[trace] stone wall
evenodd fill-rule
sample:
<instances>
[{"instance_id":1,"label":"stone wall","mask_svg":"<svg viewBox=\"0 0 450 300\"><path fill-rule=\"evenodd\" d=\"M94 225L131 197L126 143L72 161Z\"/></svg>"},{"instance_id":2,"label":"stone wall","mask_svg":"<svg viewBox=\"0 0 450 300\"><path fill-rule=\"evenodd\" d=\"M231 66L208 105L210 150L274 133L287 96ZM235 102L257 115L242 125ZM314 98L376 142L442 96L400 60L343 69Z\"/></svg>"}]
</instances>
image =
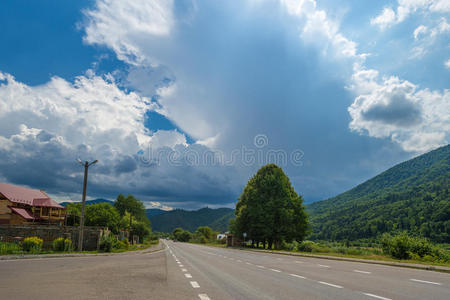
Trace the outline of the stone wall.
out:
<instances>
[{"instance_id":1,"label":"stone wall","mask_svg":"<svg viewBox=\"0 0 450 300\"><path fill-rule=\"evenodd\" d=\"M78 245L79 226L69 226L45 225L0 225L0 241L7 242L15 242L22 241L24 238L34 236L41 237L44 241L44 248L51 249L53 240L60 237L68 238L72 240L73 249L77 249ZM83 250L98 250L101 235L103 234L104 228L98 227L91 227L87 226L84 228L83 241Z\"/></svg>"}]
</instances>

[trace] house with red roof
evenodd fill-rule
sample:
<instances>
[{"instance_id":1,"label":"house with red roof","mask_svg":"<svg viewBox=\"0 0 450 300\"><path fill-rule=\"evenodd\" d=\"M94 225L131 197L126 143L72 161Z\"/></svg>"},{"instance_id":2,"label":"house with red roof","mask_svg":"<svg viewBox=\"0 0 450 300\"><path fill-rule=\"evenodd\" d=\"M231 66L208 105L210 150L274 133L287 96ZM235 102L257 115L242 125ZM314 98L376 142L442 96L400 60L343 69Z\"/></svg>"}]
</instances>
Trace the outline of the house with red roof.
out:
<instances>
[{"instance_id":1,"label":"house with red roof","mask_svg":"<svg viewBox=\"0 0 450 300\"><path fill-rule=\"evenodd\" d=\"M23 187L4 183L0 183L0 224L8 224L15 225L35 223L38 224L64 224L66 213L66 209L55 201L43 191Z\"/></svg>"}]
</instances>

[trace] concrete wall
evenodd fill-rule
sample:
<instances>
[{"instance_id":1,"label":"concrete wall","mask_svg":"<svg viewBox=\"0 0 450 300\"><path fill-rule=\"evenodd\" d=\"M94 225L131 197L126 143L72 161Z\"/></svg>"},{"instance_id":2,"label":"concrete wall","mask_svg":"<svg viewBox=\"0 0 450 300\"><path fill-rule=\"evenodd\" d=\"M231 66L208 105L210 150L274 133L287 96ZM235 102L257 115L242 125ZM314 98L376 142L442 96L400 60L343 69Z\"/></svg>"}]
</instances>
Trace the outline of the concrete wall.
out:
<instances>
[{"instance_id":1,"label":"concrete wall","mask_svg":"<svg viewBox=\"0 0 450 300\"><path fill-rule=\"evenodd\" d=\"M44 248L51 249L53 240L60 237L68 238L72 240L73 249L77 249L78 239L79 227L71 226L43 225L29 225L0 225L0 241L9 242L14 242L21 241L26 237L36 236L42 238L44 241ZM100 227L85 227L83 237L83 246L84 250L97 250L99 245L100 239L104 229Z\"/></svg>"}]
</instances>

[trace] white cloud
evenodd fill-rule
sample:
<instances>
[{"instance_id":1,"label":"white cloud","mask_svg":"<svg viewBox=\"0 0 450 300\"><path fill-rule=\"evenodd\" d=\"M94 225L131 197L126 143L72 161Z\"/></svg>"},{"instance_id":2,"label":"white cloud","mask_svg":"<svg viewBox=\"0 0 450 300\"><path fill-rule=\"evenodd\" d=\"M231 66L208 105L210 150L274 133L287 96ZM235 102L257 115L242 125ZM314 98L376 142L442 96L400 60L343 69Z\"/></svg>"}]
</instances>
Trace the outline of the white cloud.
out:
<instances>
[{"instance_id":1,"label":"white cloud","mask_svg":"<svg viewBox=\"0 0 450 300\"><path fill-rule=\"evenodd\" d=\"M384 8L381 14L371 20L371 25L378 25L380 29L384 29L395 24L403 22L409 15L418 11L442 13L446 13L450 12L450 2L447 0L397 0L397 6L395 10L389 7Z\"/></svg>"},{"instance_id":2,"label":"white cloud","mask_svg":"<svg viewBox=\"0 0 450 300\"><path fill-rule=\"evenodd\" d=\"M426 26L422 25L421 25L417 27L414 31L413 35L415 40L417 40L418 39L420 35L422 35L426 33L428 28Z\"/></svg>"},{"instance_id":3,"label":"white cloud","mask_svg":"<svg viewBox=\"0 0 450 300\"><path fill-rule=\"evenodd\" d=\"M281 2L284 4L289 14L294 15L305 21L301 34L301 37L308 42L318 44L324 53L325 55L334 54L345 57L353 57L357 56L357 47L355 42L348 39L340 33L338 25L330 20L327 16L326 12L317 8L316 0L282 0ZM327 53L328 49L331 53Z\"/></svg>"},{"instance_id":4,"label":"white cloud","mask_svg":"<svg viewBox=\"0 0 450 300\"><path fill-rule=\"evenodd\" d=\"M427 27L423 25L421 25L415 29L413 34L416 44L411 50L410 59L418 59L422 58L427 54L433 51L433 45L439 41L440 36L450 32L450 24L448 24L446 18L442 17L436 22L434 22L434 26Z\"/></svg>"},{"instance_id":5,"label":"white cloud","mask_svg":"<svg viewBox=\"0 0 450 300\"><path fill-rule=\"evenodd\" d=\"M74 160L79 157L84 160L98 159L99 163L95 165L90 177L90 192L102 197L115 197L119 192L148 195L162 193L157 189L170 190L171 181L164 182L168 177L179 182L190 182L183 178L186 174L177 172L172 165L166 163L157 168L139 158L138 152L146 153L163 148L170 150L179 147L187 148L186 137L181 132L160 130L154 133L144 127L145 113L156 108L148 98L142 97L133 92L124 92L113 82L106 79L112 76L99 77L88 71L89 76L78 76L73 83L56 76L46 83L38 86L30 86L18 81L10 74L0 72L0 151L2 176L8 181L40 187L45 186L58 197L79 192L82 172L81 168ZM185 183L180 183L181 189L189 190ZM60 190L66 192L59 195Z\"/></svg>"},{"instance_id":6,"label":"white cloud","mask_svg":"<svg viewBox=\"0 0 450 300\"><path fill-rule=\"evenodd\" d=\"M448 60L444 62L444 66L449 69L450 69L450 59L448 59Z\"/></svg>"},{"instance_id":7,"label":"white cloud","mask_svg":"<svg viewBox=\"0 0 450 300\"><path fill-rule=\"evenodd\" d=\"M160 71L170 77L170 84L154 86L154 76L145 76L145 72L136 72L138 78L129 77L132 87L149 96L156 96L159 105L156 110L171 120L182 130L199 142L191 147L212 147L224 151L252 140L254 135L262 132L288 147L310 138L303 129L309 126L302 122L310 117L315 101L320 101L324 105L335 105L335 99L317 99L319 89L328 89L320 83L331 79L329 73L335 70L348 80L352 73L346 69L352 63L363 65L365 55L358 53L356 43L343 35L339 28L313 0L282 0L280 5L274 1L254 1L250 7L230 1L223 1L218 4L199 8L189 25L181 26L176 17L169 22L169 29L163 34L143 33L135 27L126 27L128 21L115 17L125 10L129 2L122 2L107 9L94 9L95 13L86 12L88 20L85 38L113 49L119 58L139 68L154 68L155 61ZM385 80L378 79L378 71L359 69L354 72L351 84L354 91L360 95L349 110L353 119L351 129L362 132L367 130L371 136L383 138L389 137L399 143L406 151L421 151L442 143L446 138L441 128L435 130L433 119L440 125L446 125L445 117L430 108L434 105L442 107L443 98L448 99L448 93L430 92L418 89L416 85L393 77ZM409 4L407 9L390 9L375 23L383 27L402 19L421 6L421 1ZM120 27L120 34L91 25L98 23L113 24ZM321 54L319 63L309 52L311 44ZM240 176L233 176L234 180L248 177L248 170L238 170ZM269 124L283 124L284 132L271 132L275 128ZM333 86L346 84L333 78ZM335 66L345 61L345 68ZM271 13L260 13L269 7ZM326 65L320 72L318 64ZM134 18L130 12L125 19ZM414 135L413 126L420 136ZM173 11L164 14L174 16ZM176 182L183 186L187 182Z\"/></svg>"},{"instance_id":8,"label":"white cloud","mask_svg":"<svg viewBox=\"0 0 450 300\"><path fill-rule=\"evenodd\" d=\"M5 83L0 86L0 117L1 121L0 134L7 137L19 133L21 125L49 132L64 139L67 144L74 145L85 144L91 146L107 143L117 149L124 149L128 153L134 153L139 150L139 147L149 142L150 138L143 124L145 111L152 107L149 100L134 93L125 93L118 88L115 83L98 76L79 76L71 83L59 77L54 77L46 84L32 87L17 81L10 74L0 73Z\"/></svg>"},{"instance_id":9,"label":"white cloud","mask_svg":"<svg viewBox=\"0 0 450 300\"><path fill-rule=\"evenodd\" d=\"M383 11L380 15L375 18L371 19L371 24L373 25L377 25L382 29L384 29L394 23L395 23L396 19L396 15L392 8L387 7L383 9Z\"/></svg>"},{"instance_id":10,"label":"white cloud","mask_svg":"<svg viewBox=\"0 0 450 300\"><path fill-rule=\"evenodd\" d=\"M384 138L388 137L400 144L405 151L409 151L422 153L445 144L449 143L450 119L448 112L450 108L450 89L443 92L433 91L426 89L419 90L417 86L408 81L393 77L379 79L376 70L356 70L353 79L354 84L351 88L360 95L348 109L352 119L350 125L351 129L361 133L366 132L370 136L378 138Z\"/></svg>"},{"instance_id":11,"label":"white cloud","mask_svg":"<svg viewBox=\"0 0 450 300\"><path fill-rule=\"evenodd\" d=\"M148 38L152 36L167 36L171 31L173 24L173 0L158 0L146 1L144 0L126 1L100 0L96 2L96 9L84 11L89 23L85 27L86 34L84 40L89 44L94 44L105 45L111 48L117 54L118 58L132 64L140 64L145 58L141 48L132 40L143 38Z\"/></svg>"}]
</instances>

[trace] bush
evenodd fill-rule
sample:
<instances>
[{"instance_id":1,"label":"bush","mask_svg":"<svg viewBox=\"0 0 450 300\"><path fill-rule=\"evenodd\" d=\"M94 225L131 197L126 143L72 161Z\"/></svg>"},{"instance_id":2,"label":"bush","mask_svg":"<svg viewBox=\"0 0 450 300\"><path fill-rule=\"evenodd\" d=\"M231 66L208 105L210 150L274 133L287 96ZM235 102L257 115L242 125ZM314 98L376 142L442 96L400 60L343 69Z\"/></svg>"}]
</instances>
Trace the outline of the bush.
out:
<instances>
[{"instance_id":1,"label":"bush","mask_svg":"<svg viewBox=\"0 0 450 300\"><path fill-rule=\"evenodd\" d=\"M118 242L115 236L111 234L107 235L103 235L100 242L100 250L104 252L110 252L115 248L117 248L117 244Z\"/></svg>"},{"instance_id":2,"label":"bush","mask_svg":"<svg viewBox=\"0 0 450 300\"><path fill-rule=\"evenodd\" d=\"M389 234L383 234L381 241L383 252L397 259L411 259L427 261L441 261L445 262L450 261L450 255L446 251L431 244L427 239L418 237L411 237L405 232L392 236Z\"/></svg>"},{"instance_id":3,"label":"bush","mask_svg":"<svg viewBox=\"0 0 450 300\"><path fill-rule=\"evenodd\" d=\"M72 249L72 242L69 238L68 240L61 237L56 239L53 242L53 250L62 252L65 251L71 251Z\"/></svg>"},{"instance_id":4,"label":"bush","mask_svg":"<svg viewBox=\"0 0 450 300\"><path fill-rule=\"evenodd\" d=\"M291 242L293 243L287 243L289 242L282 241L281 245L281 249L283 250L292 251L297 251L299 243L296 241Z\"/></svg>"},{"instance_id":5,"label":"bush","mask_svg":"<svg viewBox=\"0 0 450 300\"><path fill-rule=\"evenodd\" d=\"M56 239L53 242L53 250L56 251L64 251L64 238L61 237Z\"/></svg>"},{"instance_id":6,"label":"bush","mask_svg":"<svg viewBox=\"0 0 450 300\"><path fill-rule=\"evenodd\" d=\"M331 252L331 249L323 245L310 241L303 241L302 243L298 244L297 249L299 251L305 252L322 253L327 253Z\"/></svg>"},{"instance_id":7,"label":"bush","mask_svg":"<svg viewBox=\"0 0 450 300\"><path fill-rule=\"evenodd\" d=\"M41 238L37 237L26 237L22 243L22 247L24 251L31 253L37 253L41 251L43 243L43 241Z\"/></svg>"},{"instance_id":8,"label":"bush","mask_svg":"<svg viewBox=\"0 0 450 300\"><path fill-rule=\"evenodd\" d=\"M11 254L20 253L21 251L21 249L19 245L15 243L0 242L0 255Z\"/></svg>"}]
</instances>

